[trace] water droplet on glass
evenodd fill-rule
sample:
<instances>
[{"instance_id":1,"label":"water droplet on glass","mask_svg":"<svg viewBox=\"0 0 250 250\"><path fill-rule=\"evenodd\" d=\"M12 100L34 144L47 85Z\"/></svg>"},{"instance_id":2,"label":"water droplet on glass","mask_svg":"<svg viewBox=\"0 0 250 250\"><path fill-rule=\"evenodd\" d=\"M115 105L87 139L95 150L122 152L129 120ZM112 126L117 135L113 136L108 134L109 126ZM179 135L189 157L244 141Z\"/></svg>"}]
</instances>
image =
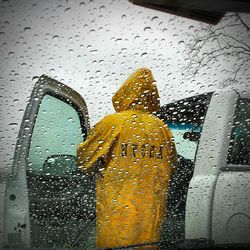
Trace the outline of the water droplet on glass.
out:
<instances>
[{"instance_id":1,"label":"water droplet on glass","mask_svg":"<svg viewBox=\"0 0 250 250\"><path fill-rule=\"evenodd\" d=\"M97 50L90 50L91 55L92 54L95 54L99 51Z\"/></svg>"},{"instance_id":2,"label":"water droplet on glass","mask_svg":"<svg viewBox=\"0 0 250 250\"><path fill-rule=\"evenodd\" d=\"M24 129L25 130L29 130L31 128L29 126L25 126Z\"/></svg>"},{"instance_id":3,"label":"water droplet on glass","mask_svg":"<svg viewBox=\"0 0 250 250\"><path fill-rule=\"evenodd\" d=\"M65 9L64 12L68 12L72 9L69 7Z\"/></svg>"},{"instance_id":4,"label":"water droplet on glass","mask_svg":"<svg viewBox=\"0 0 250 250\"><path fill-rule=\"evenodd\" d=\"M152 21L159 19L159 17L157 16L155 16L151 18L151 22Z\"/></svg>"},{"instance_id":5,"label":"water droplet on glass","mask_svg":"<svg viewBox=\"0 0 250 250\"><path fill-rule=\"evenodd\" d=\"M51 38L54 40L58 39L60 37L57 35L55 35Z\"/></svg>"},{"instance_id":6,"label":"water droplet on glass","mask_svg":"<svg viewBox=\"0 0 250 250\"><path fill-rule=\"evenodd\" d=\"M117 43L118 43L122 41L122 38L119 38L114 41Z\"/></svg>"},{"instance_id":7,"label":"water droplet on glass","mask_svg":"<svg viewBox=\"0 0 250 250\"><path fill-rule=\"evenodd\" d=\"M144 31L148 31L152 30L152 28L148 26L149 27L145 27L144 30Z\"/></svg>"},{"instance_id":8,"label":"water droplet on glass","mask_svg":"<svg viewBox=\"0 0 250 250\"><path fill-rule=\"evenodd\" d=\"M28 32L32 29L29 27L25 27L24 30L24 32Z\"/></svg>"},{"instance_id":9,"label":"water droplet on glass","mask_svg":"<svg viewBox=\"0 0 250 250\"><path fill-rule=\"evenodd\" d=\"M12 122L14 123L10 123L7 125L14 127L15 127L19 124Z\"/></svg>"},{"instance_id":10,"label":"water droplet on glass","mask_svg":"<svg viewBox=\"0 0 250 250\"><path fill-rule=\"evenodd\" d=\"M34 76L32 79L32 81L36 81L40 78L38 76Z\"/></svg>"}]
</instances>

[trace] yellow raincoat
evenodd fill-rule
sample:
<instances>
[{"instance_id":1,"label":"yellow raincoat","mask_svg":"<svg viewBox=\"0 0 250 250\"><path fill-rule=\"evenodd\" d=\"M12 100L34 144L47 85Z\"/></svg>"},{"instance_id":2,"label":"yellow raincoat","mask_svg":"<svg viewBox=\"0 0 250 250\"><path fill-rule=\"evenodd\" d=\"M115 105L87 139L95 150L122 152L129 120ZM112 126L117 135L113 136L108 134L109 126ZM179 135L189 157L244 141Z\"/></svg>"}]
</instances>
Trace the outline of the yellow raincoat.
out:
<instances>
[{"instance_id":1,"label":"yellow raincoat","mask_svg":"<svg viewBox=\"0 0 250 250\"><path fill-rule=\"evenodd\" d=\"M172 174L176 159L176 152L171 132L165 124L152 113L160 108L158 92L154 82L150 69L143 68L138 70L128 78L111 100L117 113L107 116L94 126L85 142L79 144L77 152L79 168L90 173L99 173L96 185L96 211L97 221L96 226L97 234L96 246L100 248L109 247L116 247L149 242L159 241L159 228L162 221L166 203L168 184Z\"/></svg>"}]
</instances>

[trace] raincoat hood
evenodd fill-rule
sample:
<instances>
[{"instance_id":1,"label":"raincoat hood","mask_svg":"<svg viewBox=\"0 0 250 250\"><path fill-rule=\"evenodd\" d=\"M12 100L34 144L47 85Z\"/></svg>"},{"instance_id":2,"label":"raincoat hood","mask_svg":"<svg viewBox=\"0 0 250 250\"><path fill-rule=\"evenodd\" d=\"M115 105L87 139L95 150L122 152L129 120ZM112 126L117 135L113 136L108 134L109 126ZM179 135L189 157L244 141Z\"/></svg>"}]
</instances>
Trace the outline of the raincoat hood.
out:
<instances>
[{"instance_id":1,"label":"raincoat hood","mask_svg":"<svg viewBox=\"0 0 250 250\"><path fill-rule=\"evenodd\" d=\"M160 107L159 94L156 86L154 82L153 76L151 70L144 68L140 68L135 72L124 82L120 88L112 98L113 105L116 111L119 112L131 109L132 110L136 110L146 112L150 112L150 113L158 111Z\"/></svg>"}]
</instances>

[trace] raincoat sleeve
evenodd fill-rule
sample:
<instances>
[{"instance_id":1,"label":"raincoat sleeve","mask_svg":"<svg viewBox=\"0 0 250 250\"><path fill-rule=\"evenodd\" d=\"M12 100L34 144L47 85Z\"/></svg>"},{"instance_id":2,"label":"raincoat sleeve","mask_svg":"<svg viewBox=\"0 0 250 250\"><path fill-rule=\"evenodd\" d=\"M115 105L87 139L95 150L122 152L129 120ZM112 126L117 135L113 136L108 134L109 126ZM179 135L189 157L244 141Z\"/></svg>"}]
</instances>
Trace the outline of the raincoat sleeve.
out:
<instances>
[{"instance_id":1,"label":"raincoat sleeve","mask_svg":"<svg viewBox=\"0 0 250 250\"><path fill-rule=\"evenodd\" d=\"M101 169L105 168L110 159L111 155L112 149L116 142L119 134L119 129L115 126L112 125L112 120L108 116L104 118L92 128L86 140L77 146L77 162L79 169L83 170L89 174L95 174L101 172Z\"/></svg>"}]
</instances>

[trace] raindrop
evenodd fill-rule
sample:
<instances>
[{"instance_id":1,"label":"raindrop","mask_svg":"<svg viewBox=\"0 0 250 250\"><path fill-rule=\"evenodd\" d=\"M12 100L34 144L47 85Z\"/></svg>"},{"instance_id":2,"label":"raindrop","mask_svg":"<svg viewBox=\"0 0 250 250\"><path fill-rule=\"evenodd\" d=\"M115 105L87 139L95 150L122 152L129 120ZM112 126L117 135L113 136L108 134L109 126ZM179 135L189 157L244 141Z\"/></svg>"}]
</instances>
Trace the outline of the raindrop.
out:
<instances>
[{"instance_id":1,"label":"raindrop","mask_svg":"<svg viewBox=\"0 0 250 250\"><path fill-rule=\"evenodd\" d=\"M14 126L18 126L18 124L13 122L14 123L10 123L7 125L11 126L16 127Z\"/></svg>"},{"instance_id":2,"label":"raindrop","mask_svg":"<svg viewBox=\"0 0 250 250\"><path fill-rule=\"evenodd\" d=\"M54 35L52 38L54 41L54 39L58 39L60 37L58 35Z\"/></svg>"},{"instance_id":3,"label":"raindrop","mask_svg":"<svg viewBox=\"0 0 250 250\"><path fill-rule=\"evenodd\" d=\"M144 31L148 31L152 30L152 28L148 26L144 28Z\"/></svg>"},{"instance_id":4,"label":"raindrop","mask_svg":"<svg viewBox=\"0 0 250 250\"><path fill-rule=\"evenodd\" d=\"M71 10L71 8L69 7L65 9L64 12L67 12Z\"/></svg>"},{"instance_id":5,"label":"raindrop","mask_svg":"<svg viewBox=\"0 0 250 250\"><path fill-rule=\"evenodd\" d=\"M93 54L97 53L99 51L97 50L90 50L90 53Z\"/></svg>"},{"instance_id":6,"label":"raindrop","mask_svg":"<svg viewBox=\"0 0 250 250\"><path fill-rule=\"evenodd\" d=\"M126 17L126 15L124 13L122 16L122 19L125 19Z\"/></svg>"},{"instance_id":7,"label":"raindrop","mask_svg":"<svg viewBox=\"0 0 250 250\"><path fill-rule=\"evenodd\" d=\"M144 53L141 54L141 57L144 58L148 55L145 51Z\"/></svg>"},{"instance_id":8,"label":"raindrop","mask_svg":"<svg viewBox=\"0 0 250 250\"><path fill-rule=\"evenodd\" d=\"M114 41L117 43L118 43L122 41L122 38L119 38Z\"/></svg>"},{"instance_id":9,"label":"raindrop","mask_svg":"<svg viewBox=\"0 0 250 250\"><path fill-rule=\"evenodd\" d=\"M155 16L151 18L151 22L152 21L159 19L159 17L157 16Z\"/></svg>"},{"instance_id":10,"label":"raindrop","mask_svg":"<svg viewBox=\"0 0 250 250\"><path fill-rule=\"evenodd\" d=\"M81 1L80 6L82 6L86 5L85 2L82 2Z\"/></svg>"},{"instance_id":11,"label":"raindrop","mask_svg":"<svg viewBox=\"0 0 250 250\"><path fill-rule=\"evenodd\" d=\"M31 128L29 126L25 126L24 129L25 130L29 130Z\"/></svg>"},{"instance_id":12,"label":"raindrop","mask_svg":"<svg viewBox=\"0 0 250 250\"><path fill-rule=\"evenodd\" d=\"M184 41L182 40L177 43L179 44L184 44Z\"/></svg>"},{"instance_id":13,"label":"raindrop","mask_svg":"<svg viewBox=\"0 0 250 250\"><path fill-rule=\"evenodd\" d=\"M32 29L29 27L25 27L24 30L24 32L28 32Z\"/></svg>"},{"instance_id":14,"label":"raindrop","mask_svg":"<svg viewBox=\"0 0 250 250\"><path fill-rule=\"evenodd\" d=\"M38 76L34 76L32 79L32 81L36 81L40 78Z\"/></svg>"}]
</instances>

